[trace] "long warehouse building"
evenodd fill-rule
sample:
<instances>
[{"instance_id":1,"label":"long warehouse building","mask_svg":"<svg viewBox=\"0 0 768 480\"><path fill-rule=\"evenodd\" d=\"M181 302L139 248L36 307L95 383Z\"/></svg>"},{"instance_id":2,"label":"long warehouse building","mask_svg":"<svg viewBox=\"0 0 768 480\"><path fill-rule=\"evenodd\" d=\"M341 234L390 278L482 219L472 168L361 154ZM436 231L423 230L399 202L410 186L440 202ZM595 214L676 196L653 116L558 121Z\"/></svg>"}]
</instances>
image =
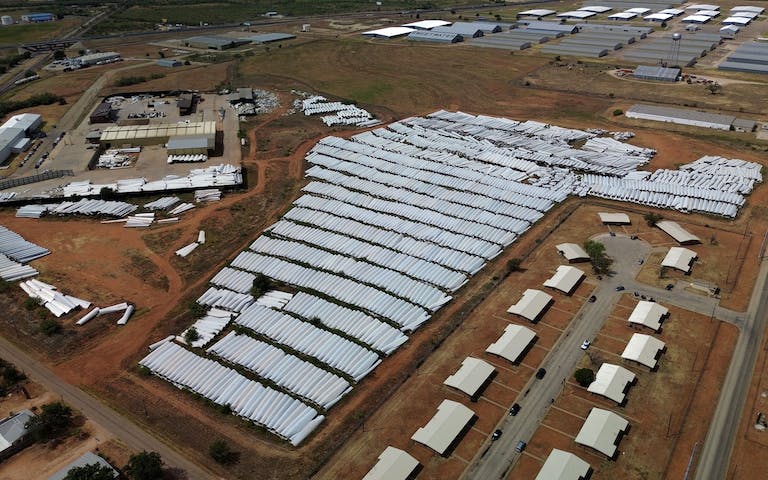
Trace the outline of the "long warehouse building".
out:
<instances>
[{"instance_id":1,"label":"long warehouse building","mask_svg":"<svg viewBox=\"0 0 768 480\"><path fill-rule=\"evenodd\" d=\"M213 121L174 124L157 124L108 127L103 130L100 140L101 145L117 146L122 145L140 146L162 144L167 143L172 137L204 137L208 144L208 148L214 148L217 124Z\"/></svg>"}]
</instances>

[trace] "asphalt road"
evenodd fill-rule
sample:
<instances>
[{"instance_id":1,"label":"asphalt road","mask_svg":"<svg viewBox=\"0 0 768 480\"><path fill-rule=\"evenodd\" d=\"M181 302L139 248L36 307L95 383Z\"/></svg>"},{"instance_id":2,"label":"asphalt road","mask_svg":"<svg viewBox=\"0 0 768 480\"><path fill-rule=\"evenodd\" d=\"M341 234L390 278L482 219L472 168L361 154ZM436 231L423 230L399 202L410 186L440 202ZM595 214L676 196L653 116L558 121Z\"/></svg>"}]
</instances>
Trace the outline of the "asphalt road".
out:
<instances>
[{"instance_id":1,"label":"asphalt road","mask_svg":"<svg viewBox=\"0 0 768 480\"><path fill-rule=\"evenodd\" d=\"M690 293L676 287L669 291L648 286L635 281L635 277L642 267L639 260L645 260L650 252L650 244L621 235L613 237L606 235L596 238L606 246L606 251L614 260L613 268L616 273L611 276L604 276L593 292L597 300L593 303L585 302L539 367L547 369L547 374L543 380L531 379L516 402L521 405L521 412L515 417L505 416L496 427L504 432L500 439L494 442L487 441L462 475L462 479L493 480L505 478L520 455L514 450L519 440L529 441L546 415L553 401L561 392L565 382L571 375L584 352L579 348L584 339L594 339L622 294L632 294L636 291L653 298L659 302L714 316L721 320L741 324L745 315L718 307L718 300ZM617 286L626 287L622 293L615 290ZM738 412L735 416L737 422L739 416ZM745 376L748 382L749 372Z\"/></svg>"},{"instance_id":2,"label":"asphalt road","mask_svg":"<svg viewBox=\"0 0 768 480\"><path fill-rule=\"evenodd\" d=\"M714 416L704 443L695 472L695 480L718 480L726 478L731 455L743 412L752 374L754 370L758 349L765 327L768 314L768 293L766 289L766 280L768 276L768 262L762 262L756 283L753 290L745 320L723 385Z\"/></svg>"},{"instance_id":3,"label":"asphalt road","mask_svg":"<svg viewBox=\"0 0 768 480\"><path fill-rule=\"evenodd\" d=\"M188 478L192 480L213 479L218 477L194 463L161 441L147 433L127 419L78 388L63 381L45 366L38 362L4 338L0 337L0 357L20 367L29 378L41 384L49 391L59 396L62 401L80 412L88 418L108 431L135 452L144 450L158 452L162 457L165 465L186 471Z\"/></svg>"}]
</instances>

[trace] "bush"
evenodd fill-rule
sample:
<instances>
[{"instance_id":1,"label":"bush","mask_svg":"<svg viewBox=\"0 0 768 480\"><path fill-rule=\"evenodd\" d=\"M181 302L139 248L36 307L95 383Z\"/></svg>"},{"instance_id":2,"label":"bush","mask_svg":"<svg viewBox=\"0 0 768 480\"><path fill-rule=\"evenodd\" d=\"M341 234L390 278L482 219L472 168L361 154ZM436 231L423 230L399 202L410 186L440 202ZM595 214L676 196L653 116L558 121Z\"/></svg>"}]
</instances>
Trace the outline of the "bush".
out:
<instances>
[{"instance_id":1,"label":"bush","mask_svg":"<svg viewBox=\"0 0 768 480\"><path fill-rule=\"evenodd\" d=\"M143 83L147 81L146 77L142 76L129 76L127 77L122 77L118 78L115 82L115 86L120 87L125 86L129 86L138 84Z\"/></svg>"},{"instance_id":2,"label":"bush","mask_svg":"<svg viewBox=\"0 0 768 480\"><path fill-rule=\"evenodd\" d=\"M40 332L47 336L51 336L60 332L62 327L57 321L51 318L46 318L41 321L39 326Z\"/></svg>"},{"instance_id":3,"label":"bush","mask_svg":"<svg viewBox=\"0 0 768 480\"><path fill-rule=\"evenodd\" d=\"M24 301L23 305L24 307L27 311L31 311L35 309L39 306L41 305L40 299L31 297L29 297Z\"/></svg>"},{"instance_id":4,"label":"bush","mask_svg":"<svg viewBox=\"0 0 768 480\"><path fill-rule=\"evenodd\" d=\"M521 268L522 260L518 256L507 261L506 266L507 271L508 275L510 273L519 271Z\"/></svg>"},{"instance_id":5,"label":"bush","mask_svg":"<svg viewBox=\"0 0 768 480\"><path fill-rule=\"evenodd\" d=\"M239 459L239 452L234 452L225 440L217 440L212 443L209 448L209 454L218 464L225 465L236 463Z\"/></svg>"},{"instance_id":6,"label":"bush","mask_svg":"<svg viewBox=\"0 0 768 480\"><path fill-rule=\"evenodd\" d=\"M200 335L196 328L192 326L185 332L184 337L186 343L191 346L193 342L194 342L200 339Z\"/></svg>"},{"instance_id":7,"label":"bush","mask_svg":"<svg viewBox=\"0 0 768 480\"><path fill-rule=\"evenodd\" d=\"M616 109L613 111L613 115L615 116L619 116L623 114L624 113L622 109Z\"/></svg>"},{"instance_id":8,"label":"bush","mask_svg":"<svg viewBox=\"0 0 768 480\"><path fill-rule=\"evenodd\" d=\"M31 438L36 441L43 442L53 439L64 433L71 424L72 416L71 409L66 405L60 402L56 402L51 404L46 404L42 406L40 414L30 419L25 426L28 430Z\"/></svg>"},{"instance_id":9,"label":"bush","mask_svg":"<svg viewBox=\"0 0 768 480\"><path fill-rule=\"evenodd\" d=\"M593 370L586 368L582 368L575 371L574 377L579 384L583 387L588 387L594 380L595 376Z\"/></svg>"},{"instance_id":10,"label":"bush","mask_svg":"<svg viewBox=\"0 0 768 480\"><path fill-rule=\"evenodd\" d=\"M117 197L117 192L113 189L109 187L105 186L100 189L99 194L101 199L106 200L115 200Z\"/></svg>"},{"instance_id":11,"label":"bush","mask_svg":"<svg viewBox=\"0 0 768 480\"><path fill-rule=\"evenodd\" d=\"M270 278L260 273L257 273L255 278L254 278L250 293L254 298L259 298L265 293L272 287L272 283Z\"/></svg>"},{"instance_id":12,"label":"bush","mask_svg":"<svg viewBox=\"0 0 768 480\"><path fill-rule=\"evenodd\" d=\"M88 464L82 466L70 468L63 480L115 480L115 474L113 469L107 466L99 464Z\"/></svg>"},{"instance_id":13,"label":"bush","mask_svg":"<svg viewBox=\"0 0 768 480\"><path fill-rule=\"evenodd\" d=\"M663 219L663 216L660 214L652 212L648 212L643 217L649 227L653 227L654 226L660 221Z\"/></svg>"},{"instance_id":14,"label":"bush","mask_svg":"<svg viewBox=\"0 0 768 480\"><path fill-rule=\"evenodd\" d=\"M128 477L133 480L156 480L162 478L163 474L162 469L162 460L160 454L156 452L149 452L143 451L131 456L128 463L125 467L124 470Z\"/></svg>"},{"instance_id":15,"label":"bush","mask_svg":"<svg viewBox=\"0 0 768 480\"><path fill-rule=\"evenodd\" d=\"M200 318L204 316L207 312L207 307L198 303L193 301L188 305L188 309L194 318Z\"/></svg>"}]
</instances>

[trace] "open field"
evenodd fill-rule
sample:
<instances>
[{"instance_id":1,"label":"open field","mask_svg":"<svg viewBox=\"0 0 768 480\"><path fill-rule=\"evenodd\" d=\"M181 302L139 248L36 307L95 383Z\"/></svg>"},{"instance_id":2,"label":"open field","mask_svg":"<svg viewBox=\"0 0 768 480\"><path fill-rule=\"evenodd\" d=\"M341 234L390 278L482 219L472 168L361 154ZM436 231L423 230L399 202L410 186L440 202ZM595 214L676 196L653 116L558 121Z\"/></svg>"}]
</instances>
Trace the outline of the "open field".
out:
<instances>
[{"instance_id":1,"label":"open field","mask_svg":"<svg viewBox=\"0 0 768 480\"><path fill-rule=\"evenodd\" d=\"M17 24L0 28L0 48L7 46L14 46L18 44L35 42L58 38L83 23L87 19L84 17L65 17L64 19L48 22L25 24ZM18 16L14 20L19 21Z\"/></svg>"},{"instance_id":2,"label":"open field","mask_svg":"<svg viewBox=\"0 0 768 480\"><path fill-rule=\"evenodd\" d=\"M189 212L180 224L139 232L85 220L37 221L12 218L13 212L2 212L1 222L55 253L34 263L43 273L41 279L60 283L83 297L135 301L140 313L123 329L88 326L97 333L76 332L66 320L62 346L38 354L57 364L56 371L69 381L95 392L111 405L178 446L193 459L210 464L205 454L212 438L199 435L200 430L215 432L242 452L241 463L220 472L230 478L307 478L339 447L339 452L317 478L338 478L365 473L387 442L409 449L426 467L420 478L454 478L485 439L594 286L592 274L572 298L560 296L544 320L534 327L540 338L519 367L482 352L512 318L504 312L524 288L548 277L560 260L552 245L606 231L595 215L607 205L621 211L625 206L614 201L575 208L584 201L572 198L555 209L457 293L457 298L438 314L340 404L314 436L295 450L155 378L143 378L133 370L147 344L190 325L186 303L200 295L212 273L281 213L303 183L303 154L318 137L329 132L317 118L277 116L254 120L246 165L252 189L227 196L222 202ZM659 132L649 125L634 129L607 113L629 93L616 92L615 98L522 86L524 77L549 67L546 59L466 48L423 47L342 39L334 41L320 40L294 48L266 52L241 60L233 84L278 89L285 107L291 103L290 88L355 100L386 121L445 108L552 122L564 126L637 130L636 143L661 149L650 167L670 166L714 153L751 160L764 160L759 153L730 151L728 138L711 142L692 140L688 133ZM431 416L440 398L465 399L440 384L467 354L480 355L497 365L499 374L478 403L471 405L480 418L449 459L441 459L407 439ZM748 200L749 209L734 221L662 211L665 216L706 232L705 223L724 232L702 259L719 268L729 262L742 262L739 275L725 275L734 285L724 298L737 311L750 289L756 269L749 255L731 251L747 229L753 236L744 251L755 252L766 229L766 212L752 207L766 201L766 188L760 187ZM719 332L705 320L701 338L691 338L673 330L674 315L664 335L680 334L680 342L700 352L717 337L723 350L712 351L710 363L692 359L688 350L681 362L698 373L711 367L716 357L725 369L735 332L725 325ZM141 85L150 88L211 88L226 78L228 64L166 72L166 77ZM711 407L722 373L717 371L701 393L682 380L697 414ZM177 260L172 251L190 242L201 226L210 234L209 252L198 251L186 260ZM633 205L633 227L652 243L666 244L641 222L643 207ZM677 439L675 457L684 463L698 431ZM506 260L525 255L527 271L504 278ZM686 432L700 423L698 416L687 424L677 415L677 431ZM637 428L621 447L640 448ZM644 387L641 382L630 395L630 406ZM51 81L45 85L77 91L75 84L60 86ZM679 311L680 326L695 321ZM13 337L11 326L2 323L3 334ZM16 337L34 350L33 340ZM86 358L105 358L104 362L85 362ZM147 275L155 277L156 286L144 280ZM649 453L638 450L643 463ZM654 96L650 86L643 95ZM727 251L722 261L714 257Z\"/></svg>"}]
</instances>

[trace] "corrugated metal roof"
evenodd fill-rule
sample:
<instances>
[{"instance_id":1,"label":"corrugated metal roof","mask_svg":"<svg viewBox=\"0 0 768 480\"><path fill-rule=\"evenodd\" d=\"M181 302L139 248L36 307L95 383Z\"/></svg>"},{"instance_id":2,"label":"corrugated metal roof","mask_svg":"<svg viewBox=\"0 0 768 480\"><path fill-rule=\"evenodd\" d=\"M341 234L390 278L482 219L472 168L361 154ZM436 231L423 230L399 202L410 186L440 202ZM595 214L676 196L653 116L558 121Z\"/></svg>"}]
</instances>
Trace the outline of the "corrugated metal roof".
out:
<instances>
[{"instance_id":1,"label":"corrugated metal roof","mask_svg":"<svg viewBox=\"0 0 768 480\"><path fill-rule=\"evenodd\" d=\"M209 138L202 136L197 137L195 136L188 137L171 137L167 143L167 150L194 149L209 148Z\"/></svg>"},{"instance_id":2,"label":"corrugated metal roof","mask_svg":"<svg viewBox=\"0 0 768 480\"><path fill-rule=\"evenodd\" d=\"M256 44L263 43L268 43L278 41L288 40L296 38L296 35L285 33L281 33L275 32L273 33L268 33L250 36L241 38L241 40L245 40Z\"/></svg>"},{"instance_id":3,"label":"corrugated metal roof","mask_svg":"<svg viewBox=\"0 0 768 480\"><path fill-rule=\"evenodd\" d=\"M71 469L88 465L101 465L110 468L113 473L113 477L117 477L118 473L108 462L101 457L91 452L88 452L83 455L60 470L48 478L48 480L64 480Z\"/></svg>"},{"instance_id":4,"label":"corrugated metal roof","mask_svg":"<svg viewBox=\"0 0 768 480\"><path fill-rule=\"evenodd\" d=\"M680 68L671 68L659 66L637 66L632 75L636 78L650 80L665 81L676 82L680 76L681 72Z\"/></svg>"}]
</instances>

